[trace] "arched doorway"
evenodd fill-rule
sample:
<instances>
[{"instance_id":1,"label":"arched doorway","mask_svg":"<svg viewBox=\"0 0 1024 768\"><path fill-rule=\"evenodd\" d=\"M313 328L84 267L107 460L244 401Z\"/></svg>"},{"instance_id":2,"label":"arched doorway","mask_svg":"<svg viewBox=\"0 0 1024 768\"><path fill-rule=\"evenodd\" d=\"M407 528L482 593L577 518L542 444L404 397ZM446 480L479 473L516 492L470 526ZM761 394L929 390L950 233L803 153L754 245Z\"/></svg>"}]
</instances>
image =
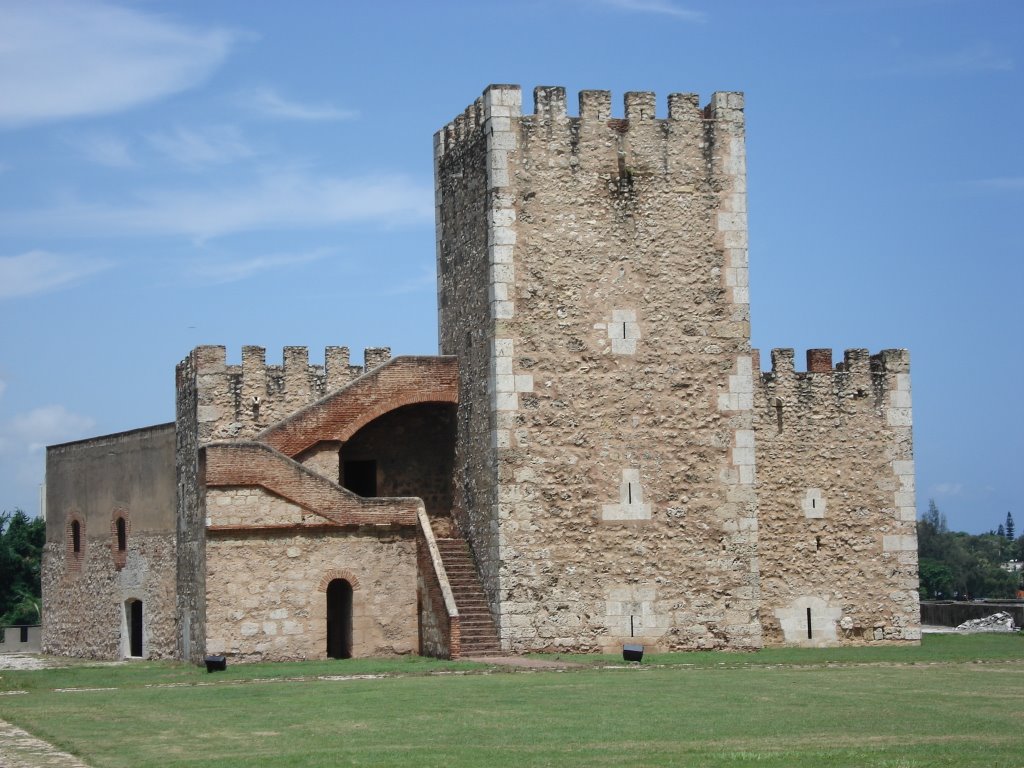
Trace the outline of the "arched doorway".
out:
<instances>
[{"instance_id":1,"label":"arched doorway","mask_svg":"<svg viewBox=\"0 0 1024 768\"><path fill-rule=\"evenodd\" d=\"M141 600L133 599L125 602L126 621L128 632L128 656L140 658L143 656L143 604Z\"/></svg>"},{"instance_id":2,"label":"arched doorway","mask_svg":"<svg viewBox=\"0 0 1024 768\"><path fill-rule=\"evenodd\" d=\"M352 652L352 585L345 579L334 579L329 583L326 591L327 609L327 657L339 659L351 658Z\"/></svg>"}]
</instances>

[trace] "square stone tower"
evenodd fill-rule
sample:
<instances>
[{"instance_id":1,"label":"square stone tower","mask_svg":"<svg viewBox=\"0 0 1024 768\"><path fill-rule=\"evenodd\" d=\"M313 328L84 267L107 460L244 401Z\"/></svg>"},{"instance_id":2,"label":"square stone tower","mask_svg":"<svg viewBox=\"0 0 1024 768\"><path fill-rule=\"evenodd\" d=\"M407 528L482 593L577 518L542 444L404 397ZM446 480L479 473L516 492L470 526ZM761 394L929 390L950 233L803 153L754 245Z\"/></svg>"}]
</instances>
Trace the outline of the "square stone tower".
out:
<instances>
[{"instance_id":1,"label":"square stone tower","mask_svg":"<svg viewBox=\"0 0 1024 768\"><path fill-rule=\"evenodd\" d=\"M754 487L753 381L749 326L743 96L717 92L703 109L693 94L670 94L665 117L658 118L653 93L626 93L624 119L612 118L610 93L586 90L579 95L579 117L568 116L564 88L536 88L533 114L524 114L519 86L495 85L435 137L440 353L459 356L461 381L455 476L455 519L470 543L505 651L614 649L631 640L660 648L755 648L763 643L758 613L757 502Z\"/></svg>"}]
</instances>

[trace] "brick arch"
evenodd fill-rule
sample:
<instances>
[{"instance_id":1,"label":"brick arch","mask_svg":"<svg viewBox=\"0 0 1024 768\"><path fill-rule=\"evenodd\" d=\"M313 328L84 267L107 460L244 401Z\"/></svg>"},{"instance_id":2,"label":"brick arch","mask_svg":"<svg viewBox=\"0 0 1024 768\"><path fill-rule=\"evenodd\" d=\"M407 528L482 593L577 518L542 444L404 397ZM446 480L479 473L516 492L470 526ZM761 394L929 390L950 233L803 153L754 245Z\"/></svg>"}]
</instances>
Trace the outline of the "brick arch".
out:
<instances>
[{"instance_id":1,"label":"brick arch","mask_svg":"<svg viewBox=\"0 0 1024 768\"><path fill-rule=\"evenodd\" d=\"M350 571L346 569L333 569L326 572L318 587L318 591L326 592L331 581L338 579L343 579L348 581L354 591L359 588L360 584L358 578Z\"/></svg>"},{"instance_id":2,"label":"brick arch","mask_svg":"<svg viewBox=\"0 0 1024 768\"><path fill-rule=\"evenodd\" d=\"M128 507L119 505L114 507L111 513L111 551L114 563L115 569L120 570L125 566L127 558L128 540L131 530L131 522ZM126 546L124 550L120 550L118 546L118 540L117 523L118 519L124 519L125 537Z\"/></svg>"},{"instance_id":3,"label":"brick arch","mask_svg":"<svg viewBox=\"0 0 1024 768\"><path fill-rule=\"evenodd\" d=\"M72 509L67 512L65 527L65 563L66 571L70 574L77 574L81 572L82 564L85 559L87 544L87 532L85 516L77 509ZM79 552L74 552L73 529L76 522L78 523L79 539Z\"/></svg>"},{"instance_id":4,"label":"brick arch","mask_svg":"<svg viewBox=\"0 0 1024 768\"><path fill-rule=\"evenodd\" d=\"M458 404L458 378L457 359L453 357L397 357L346 386L264 430L256 439L293 458L321 441L345 441L365 425L386 413L408 405L432 403L445 403L454 405Z\"/></svg>"}]
</instances>

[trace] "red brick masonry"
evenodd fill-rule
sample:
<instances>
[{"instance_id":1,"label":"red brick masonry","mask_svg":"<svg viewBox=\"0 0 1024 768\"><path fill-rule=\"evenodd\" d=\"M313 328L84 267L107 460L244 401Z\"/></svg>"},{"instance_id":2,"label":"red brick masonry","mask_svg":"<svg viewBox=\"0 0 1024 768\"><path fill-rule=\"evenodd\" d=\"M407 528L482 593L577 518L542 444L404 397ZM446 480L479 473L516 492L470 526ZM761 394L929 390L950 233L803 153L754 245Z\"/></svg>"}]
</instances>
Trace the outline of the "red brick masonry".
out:
<instances>
[{"instance_id":1,"label":"red brick masonry","mask_svg":"<svg viewBox=\"0 0 1024 768\"><path fill-rule=\"evenodd\" d=\"M356 380L346 387L327 396L263 431L257 436L260 441L290 457L294 457L321 441L346 441L362 427L384 414L403 406L422 403L458 403L458 378L457 357L397 357Z\"/></svg>"},{"instance_id":2,"label":"red brick masonry","mask_svg":"<svg viewBox=\"0 0 1024 768\"><path fill-rule=\"evenodd\" d=\"M258 442L212 443L205 448L206 474L206 485L210 487L239 486L260 487L297 505L337 525L417 525L417 510L423 505L419 498L362 498L343 488L270 447ZM312 524L322 524L323 520L313 520Z\"/></svg>"}]
</instances>

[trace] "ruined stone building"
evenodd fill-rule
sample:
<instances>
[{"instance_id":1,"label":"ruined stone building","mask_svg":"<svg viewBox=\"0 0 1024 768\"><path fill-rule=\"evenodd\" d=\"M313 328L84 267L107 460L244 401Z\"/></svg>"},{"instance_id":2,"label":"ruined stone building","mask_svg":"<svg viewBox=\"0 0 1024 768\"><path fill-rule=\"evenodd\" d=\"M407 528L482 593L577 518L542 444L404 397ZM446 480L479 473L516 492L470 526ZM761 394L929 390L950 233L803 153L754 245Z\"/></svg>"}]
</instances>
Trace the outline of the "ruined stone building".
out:
<instances>
[{"instance_id":1,"label":"ruined stone building","mask_svg":"<svg viewBox=\"0 0 1024 768\"><path fill-rule=\"evenodd\" d=\"M197 347L178 365L176 422L47 449L47 542L44 566L45 652L99 657L292 659L416 653L444 656L541 651L614 651L631 641L666 650L913 641L920 639L908 354L903 350L848 350L836 364L827 348L808 351L806 371L795 370L793 350L775 349L765 368L750 344L743 96L717 92L703 108L692 94L672 94L660 118L653 93L626 93L624 119L613 118L608 91L581 92L578 117L568 116L564 88L536 88L532 113L523 111L519 86L494 85L435 136L439 356L390 358L387 348L366 350L363 366L351 366L346 347L328 347L323 365L309 363L305 347L287 347L281 365L267 365L262 347L243 347L240 364L229 364L224 347Z\"/></svg>"}]
</instances>

